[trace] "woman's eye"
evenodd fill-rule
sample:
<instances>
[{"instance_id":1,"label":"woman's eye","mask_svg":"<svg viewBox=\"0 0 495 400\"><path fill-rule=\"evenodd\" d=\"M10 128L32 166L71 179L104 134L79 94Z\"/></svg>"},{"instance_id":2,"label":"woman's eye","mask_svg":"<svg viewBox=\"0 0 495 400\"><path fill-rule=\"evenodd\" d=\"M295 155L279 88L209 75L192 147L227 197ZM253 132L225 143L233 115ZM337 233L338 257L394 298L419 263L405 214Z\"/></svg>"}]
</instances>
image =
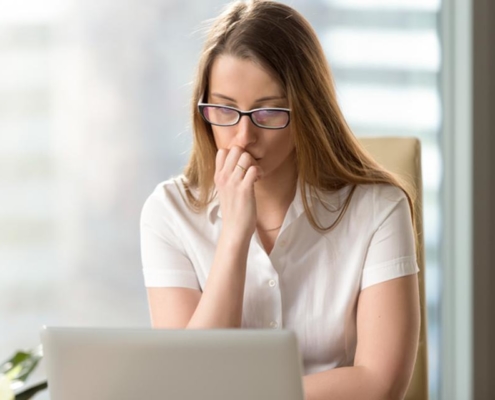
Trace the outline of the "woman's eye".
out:
<instances>
[{"instance_id":1,"label":"woman's eye","mask_svg":"<svg viewBox=\"0 0 495 400\"><path fill-rule=\"evenodd\" d=\"M235 111L228 108L220 107L219 109L220 113L224 114L225 115L229 115L235 113Z\"/></svg>"},{"instance_id":2,"label":"woman's eye","mask_svg":"<svg viewBox=\"0 0 495 400\"><path fill-rule=\"evenodd\" d=\"M280 113L280 111L276 110L260 110L262 111L258 111L257 114L258 118L262 119L274 117L279 115Z\"/></svg>"}]
</instances>

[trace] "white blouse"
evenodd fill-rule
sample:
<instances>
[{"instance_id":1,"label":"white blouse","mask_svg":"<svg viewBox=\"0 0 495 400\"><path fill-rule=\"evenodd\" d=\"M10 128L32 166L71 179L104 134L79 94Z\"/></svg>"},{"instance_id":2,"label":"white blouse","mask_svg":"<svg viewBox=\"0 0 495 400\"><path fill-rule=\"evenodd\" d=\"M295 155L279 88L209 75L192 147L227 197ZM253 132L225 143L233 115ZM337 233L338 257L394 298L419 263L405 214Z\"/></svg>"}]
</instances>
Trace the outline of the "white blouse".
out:
<instances>
[{"instance_id":1,"label":"white blouse","mask_svg":"<svg viewBox=\"0 0 495 400\"><path fill-rule=\"evenodd\" d=\"M252 236L248 256L243 308L242 328L281 328L293 330L297 336L306 374L353 364L356 347L356 309L359 292L373 284L419 272L415 255L414 237L407 197L401 190L389 185L358 185L343 218L332 231L321 233L313 229L306 217L299 188L288 210L271 253L267 255L257 233ZM159 183L144 205L141 217L141 245L144 279L146 287L182 287L203 290L213 261L217 242L221 232L222 220L218 198L214 199L203 213L195 213L187 206L182 176ZM340 213L340 207L347 197L351 187L346 187L337 192L319 194L326 207L307 194L308 200L320 223L328 227Z\"/></svg>"}]
</instances>

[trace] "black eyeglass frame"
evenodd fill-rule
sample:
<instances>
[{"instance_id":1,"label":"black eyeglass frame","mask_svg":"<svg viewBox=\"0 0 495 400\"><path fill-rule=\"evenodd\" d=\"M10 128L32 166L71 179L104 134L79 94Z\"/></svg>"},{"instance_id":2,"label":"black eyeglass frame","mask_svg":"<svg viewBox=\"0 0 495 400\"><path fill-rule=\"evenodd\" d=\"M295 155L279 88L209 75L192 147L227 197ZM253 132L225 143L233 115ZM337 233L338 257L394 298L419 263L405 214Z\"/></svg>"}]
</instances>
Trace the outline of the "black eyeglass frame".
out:
<instances>
[{"instance_id":1,"label":"black eyeglass frame","mask_svg":"<svg viewBox=\"0 0 495 400\"><path fill-rule=\"evenodd\" d=\"M224 105L216 104L202 103L198 103L198 110L204 121L212 125L228 127L237 125L244 114L249 117L252 123L256 126L260 128L265 129L277 130L286 128L290 124L291 118L291 109L285 108L278 108L274 107L262 108L253 109L249 111L243 111L233 107ZM258 124L254 119L252 114L258 111L282 111L287 113L288 117L287 123L281 127L271 127ZM204 115L203 110L207 107L224 108L232 110L237 112L238 116L237 120L233 123L227 124L220 124L214 123L208 120Z\"/></svg>"}]
</instances>

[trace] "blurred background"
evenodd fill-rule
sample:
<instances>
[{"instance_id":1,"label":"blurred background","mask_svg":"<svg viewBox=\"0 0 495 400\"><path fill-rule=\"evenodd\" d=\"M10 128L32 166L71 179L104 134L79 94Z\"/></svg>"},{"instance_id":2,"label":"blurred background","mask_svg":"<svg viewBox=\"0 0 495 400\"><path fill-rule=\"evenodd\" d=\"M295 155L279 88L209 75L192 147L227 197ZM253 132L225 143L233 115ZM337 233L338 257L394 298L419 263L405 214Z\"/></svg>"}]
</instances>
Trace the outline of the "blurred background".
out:
<instances>
[{"instance_id":1,"label":"blurred background","mask_svg":"<svg viewBox=\"0 0 495 400\"><path fill-rule=\"evenodd\" d=\"M0 361L9 357L15 349L35 347L39 342L38 332L42 325L88 326L150 326L141 268L139 242L139 216L144 201L158 183L180 173L187 159L190 144L189 111L190 84L203 39L198 31L203 21L216 16L226 0L96 0L24 0L20 2L0 0ZM442 284L446 269L441 256L442 232L446 232L442 214L443 160L445 153L442 82L445 69L443 58L442 3L438 0L295 0L286 2L300 11L316 29L331 65L344 115L357 136L391 135L420 137L423 148L424 209L428 314L430 398L441 399Z\"/></svg>"}]
</instances>

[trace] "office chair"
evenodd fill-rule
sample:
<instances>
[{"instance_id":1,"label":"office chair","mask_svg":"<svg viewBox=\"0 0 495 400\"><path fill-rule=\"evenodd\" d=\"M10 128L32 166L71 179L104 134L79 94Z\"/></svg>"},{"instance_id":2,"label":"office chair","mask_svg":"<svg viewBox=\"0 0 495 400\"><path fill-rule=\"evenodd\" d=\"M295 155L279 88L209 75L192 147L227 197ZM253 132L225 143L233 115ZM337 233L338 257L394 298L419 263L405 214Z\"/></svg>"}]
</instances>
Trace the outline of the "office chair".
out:
<instances>
[{"instance_id":1,"label":"office chair","mask_svg":"<svg viewBox=\"0 0 495 400\"><path fill-rule=\"evenodd\" d=\"M427 342L427 307L425 293L425 270L422 201L421 149L420 141L416 138L406 137L359 137L359 141L368 152L378 163L397 176L408 185L407 187L415 197L414 207L415 211L415 220L417 235L419 276L418 274L421 315L421 325L419 343L416 362L412 378L404 400L428 400L428 365Z\"/></svg>"}]
</instances>

